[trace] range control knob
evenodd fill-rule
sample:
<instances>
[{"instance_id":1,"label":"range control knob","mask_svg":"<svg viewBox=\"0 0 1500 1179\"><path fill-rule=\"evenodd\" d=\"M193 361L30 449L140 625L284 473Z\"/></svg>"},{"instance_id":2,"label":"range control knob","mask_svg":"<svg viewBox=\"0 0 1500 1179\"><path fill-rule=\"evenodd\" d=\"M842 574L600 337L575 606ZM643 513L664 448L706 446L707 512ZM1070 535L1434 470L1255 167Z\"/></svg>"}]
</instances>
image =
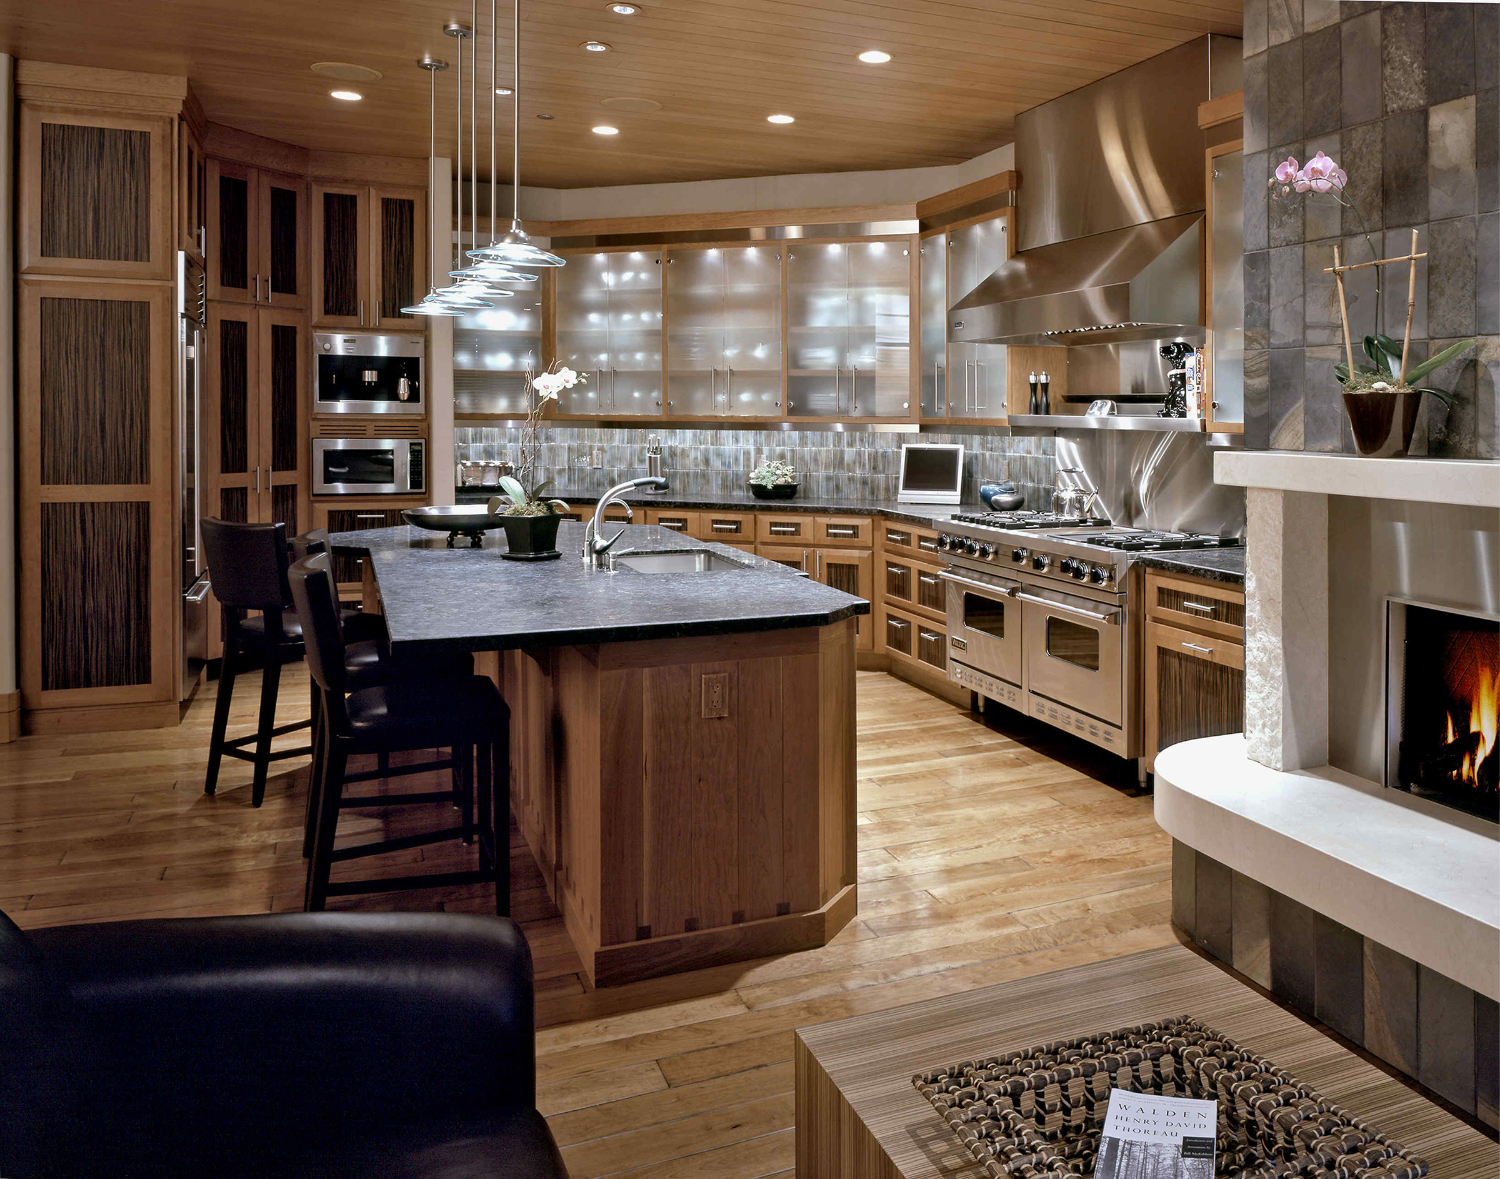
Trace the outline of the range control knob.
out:
<instances>
[{"instance_id":1,"label":"range control knob","mask_svg":"<svg viewBox=\"0 0 1500 1179\"><path fill-rule=\"evenodd\" d=\"M1110 578L1111 572L1108 568L1100 566L1094 566L1090 572L1090 578L1093 583L1098 584L1105 584Z\"/></svg>"},{"instance_id":2,"label":"range control knob","mask_svg":"<svg viewBox=\"0 0 1500 1179\"><path fill-rule=\"evenodd\" d=\"M1028 549L1023 547L1018 547L1011 550L1011 559L1015 562L1025 562L1028 558L1030 554Z\"/></svg>"},{"instance_id":3,"label":"range control knob","mask_svg":"<svg viewBox=\"0 0 1500 1179\"><path fill-rule=\"evenodd\" d=\"M1062 567L1065 572L1069 573L1076 579L1082 581L1088 576L1088 564L1080 559L1070 559L1063 562Z\"/></svg>"},{"instance_id":4,"label":"range control knob","mask_svg":"<svg viewBox=\"0 0 1500 1179\"><path fill-rule=\"evenodd\" d=\"M1038 553L1032 559L1032 565L1035 570L1039 571L1043 571L1047 570L1051 562L1050 555L1043 553Z\"/></svg>"},{"instance_id":5,"label":"range control knob","mask_svg":"<svg viewBox=\"0 0 1500 1179\"><path fill-rule=\"evenodd\" d=\"M963 542L963 548L966 553L971 556L977 556L979 551L979 546L978 542L972 539L965 539Z\"/></svg>"},{"instance_id":6,"label":"range control knob","mask_svg":"<svg viewBox=\"0 0 1500 1179\"><path fill-rule=\"evenodd\" d=\"M977 550L977 556L983 559L988 560L993 558L995 550L990 544L984 543L979 543Z\"/></svg>"},{"instance_id":7,"label":"range control knob","mask_svg":"<svg viewBox=\"0 0 1500 1179\"><path fill-rule=\"evenodd\" d=\"M955 544L956 538L947 534L939 534L937 544L939 548L946 551L955 548Z\"/></svg>"}]
</instances>

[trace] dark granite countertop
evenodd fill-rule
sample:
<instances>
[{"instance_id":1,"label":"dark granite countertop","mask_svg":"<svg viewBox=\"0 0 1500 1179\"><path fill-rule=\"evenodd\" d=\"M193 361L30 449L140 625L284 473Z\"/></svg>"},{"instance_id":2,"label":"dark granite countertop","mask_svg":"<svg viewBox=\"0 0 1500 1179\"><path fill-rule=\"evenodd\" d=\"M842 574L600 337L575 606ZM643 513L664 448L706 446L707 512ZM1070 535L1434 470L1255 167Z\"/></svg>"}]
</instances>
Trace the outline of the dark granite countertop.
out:
<instances>
[{"instance_id":1,"label":"dark granite countertop","mask_svg":"<svg viewBox=\"0 0 1500 1179\"><path fill-rule=\"evenodd\" d=\"M637 491L626 495L626 501L634 508L667 508L730 511L760 510L833 515L881 515L919 525L934 526L958 512L980 512L988 510L979 504L912 504L883 500L823 500L798 497L791 500L760 500L747 492L726 496L687 496ZM598 492L576 493L549 489L548 496L563 500L573 506L596 503L600 497ZM457 503L484 503L496 493L495 489L469 488L457 489Z\"/></svg>"},{"instance_id":2,"label":"dark granite countertop","mask_svg":"<svg viewBox=\"0 0 1500 1179\"><path fill-rule=\"evenodd\" d=\"M1137 554L1133 560L1147 568L1240 586L1245 583L1245 546Z\"/></svg>"},{"instance_id":3,"label":"dark granite countertop","mask_svg":"<svg viewBox=\"0 0 1500 1179\"><path fill-rule=\"evenodd\" d=\"M822 626L870 611L870 603L804 577L779 564L722 545L707 544L656 526L632 525L615 547L621 552L705 547L751 567L743 571L672 574L594 571L581 561L584 524L563 520L557 539L562 558L539 563L503 560L504 532L489 533L483 548L447 547L445 535L409 526L333 534L333 547L371 559L393 645L480 650L559 646Z\"/></svg>"}]
</instances>

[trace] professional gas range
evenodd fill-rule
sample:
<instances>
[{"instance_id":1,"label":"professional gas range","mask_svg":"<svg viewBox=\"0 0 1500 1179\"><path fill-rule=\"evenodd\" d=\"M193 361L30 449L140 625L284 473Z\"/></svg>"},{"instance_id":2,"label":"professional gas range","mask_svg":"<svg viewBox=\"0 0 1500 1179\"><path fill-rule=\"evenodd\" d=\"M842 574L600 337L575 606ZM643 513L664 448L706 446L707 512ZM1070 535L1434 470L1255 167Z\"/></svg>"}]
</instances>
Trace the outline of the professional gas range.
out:
<instances>
[{"instance_id":1,"label":"professional gas range","mask_svg":"<svg viewBox=\"0 0 1500 1179\"><path fill-rule=\"evenodd\" d=\"M1101 518L1065 518L1046 512L957 514L942 526L938 544L951 563L946 570L950 681L1073 733L1123 757L1141 756L1140 645L1132 612L1130 567L1137 553L1238 545L1239 539L1209 534L1118 528Z\"/></svg>"}]
</instances>

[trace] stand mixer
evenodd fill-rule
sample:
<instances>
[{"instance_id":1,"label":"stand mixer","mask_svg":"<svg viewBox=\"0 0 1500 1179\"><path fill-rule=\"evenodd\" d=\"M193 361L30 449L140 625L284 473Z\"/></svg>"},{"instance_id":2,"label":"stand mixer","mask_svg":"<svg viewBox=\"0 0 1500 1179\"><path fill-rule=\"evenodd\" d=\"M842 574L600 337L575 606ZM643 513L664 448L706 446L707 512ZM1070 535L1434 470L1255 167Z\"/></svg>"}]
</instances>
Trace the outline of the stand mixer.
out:
<instances>
[{"instance_id":1,"label":"stand mixer","mask_svg":"<svg viewBox=\"0 0 1500 1179\"><path fill-rule=\"evenodd\" d=\"M1165 418L1182 418L1187 416L1188 406L1187 394L1190 370L1185 361L1197 351L1193 345L1178 341L1160 346L1160 356L1171 364L1167 377L1168 386L1163 405L1157 416Z\"/></svg>"}]
</instances>

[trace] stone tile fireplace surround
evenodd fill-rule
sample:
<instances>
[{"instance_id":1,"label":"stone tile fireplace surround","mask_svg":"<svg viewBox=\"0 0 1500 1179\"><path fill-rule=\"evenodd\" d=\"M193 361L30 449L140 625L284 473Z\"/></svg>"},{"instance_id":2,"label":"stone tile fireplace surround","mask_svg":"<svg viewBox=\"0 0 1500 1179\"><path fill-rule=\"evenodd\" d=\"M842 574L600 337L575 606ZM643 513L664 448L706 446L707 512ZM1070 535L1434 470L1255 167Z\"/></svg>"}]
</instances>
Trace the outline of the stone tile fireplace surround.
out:
<instances>
[{"instance_id":1,"label":"stone tile fireplace surround","mask_svg":"<svg viewBox=\"0 0 1500 1179\"><path fill-rule=\"evenodd\" d=\"M1386 617L1388 600L1401 599L1490 616L1500 615L1500 464L1482 461L1387 459L1274 452L1228 452L1216 457L1217 482L1247 487L1246 734L1184 743L1161 753L1156 762L1156 817L1174 839L1173 920L1209 952L1493 1127L1500 1124L1497 1064L1500 1059L1500 832L1493 823L1386 785Z\"/></svg>"}]
</instances>

